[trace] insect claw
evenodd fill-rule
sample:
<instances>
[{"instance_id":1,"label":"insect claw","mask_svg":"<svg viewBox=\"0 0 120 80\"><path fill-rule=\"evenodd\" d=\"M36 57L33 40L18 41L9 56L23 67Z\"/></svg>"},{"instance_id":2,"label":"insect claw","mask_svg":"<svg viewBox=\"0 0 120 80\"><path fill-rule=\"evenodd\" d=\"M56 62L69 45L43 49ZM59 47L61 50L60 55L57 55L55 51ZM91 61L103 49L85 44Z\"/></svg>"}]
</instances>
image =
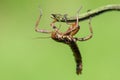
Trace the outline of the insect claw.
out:
<instances>
[{"instance_id":1,"label":"insect claw","mask_svg":"<svg viewBox=\"0 0 120 80\"><path fill-rule=\"evenodd\" d=\"M40 16L42 16L42 9L40 9Z\"/></svg>"},{"instance_id":2,"label":"insect claw","mask_svg":"<svg viewBox=\"0 0 120 80\"><path fill-rule=\"evenodd\" d=\"M78 15L79 13L82 8L82 7L81 5L77 12Z\"/></svg>"}]
</instances>

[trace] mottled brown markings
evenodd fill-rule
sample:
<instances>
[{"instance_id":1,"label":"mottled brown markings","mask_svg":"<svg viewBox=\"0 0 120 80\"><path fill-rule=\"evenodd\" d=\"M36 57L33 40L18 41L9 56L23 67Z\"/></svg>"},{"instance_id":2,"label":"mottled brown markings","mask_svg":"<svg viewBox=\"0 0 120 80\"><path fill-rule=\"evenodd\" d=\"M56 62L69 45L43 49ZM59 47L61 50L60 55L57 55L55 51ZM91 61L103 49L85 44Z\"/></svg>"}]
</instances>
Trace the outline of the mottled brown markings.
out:
<instances>
[{"instance_id":1,"label":"mottled brown markings","mask_svg":"<svg viewBox=\"0 0 120 80\"><path fill-rule=\"evenodd\" d=\"M51 34L51 38L56 41L59 42L69 45L73 53L75 59L76 65L76 74L78 74L78 75L82 73L82 59L81 54L78 47L76 43L76 41L85 41L90 39L91 38L92 38L93 33L91 24L90 23L91 19L90 18L89 25L90 35L86 36L87 37L80 38L74 37L75 33L76 35L80 29L78 17L79 17L79 13L80 9L77 13L76 20L74 23L70 23L69 25L71 26L69 27L68 28L66 32L62 32L55 26L55 22L57 22L57 19L54 18L54 20L50 25L53 29L53 31L46 30L42 29L39 29L38 27L42 14L42 12L40 15L36 23L35 27L35 31L37 32ZM65 17L67 16L63 16ZM68 18L64 18L66 19ZM66 23L68 24L67 22Z\"/></svg>"}]
</instances>

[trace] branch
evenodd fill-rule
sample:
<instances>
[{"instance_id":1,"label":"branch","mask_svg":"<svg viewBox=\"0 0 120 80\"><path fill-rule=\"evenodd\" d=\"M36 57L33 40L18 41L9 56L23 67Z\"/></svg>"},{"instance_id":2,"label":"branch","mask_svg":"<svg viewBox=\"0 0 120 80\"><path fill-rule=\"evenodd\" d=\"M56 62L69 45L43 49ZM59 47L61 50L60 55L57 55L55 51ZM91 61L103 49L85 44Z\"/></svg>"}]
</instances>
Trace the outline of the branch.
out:
<instances>
[{"instance_id":1,"label":"branch","mask_svg":"<svg viewBox=\"0 0 120 80\"><path fill-rule=\"evenodd\" d=\"M120 11L120 4L110 4L112 5L108 5L98 8L94 10L89 11L80 15L79 17L79 21L83 21L89 19L90 17L94 17L103 13L111 11ZM57 20L58 21L62 22L66 22L65 17L66 13L65 15L57 14L52 14L53 17L52 18ZM67 22L72 22L76 21L76 17L74 17L68 18L67 16Z\"/></svg>"}]
</instances>

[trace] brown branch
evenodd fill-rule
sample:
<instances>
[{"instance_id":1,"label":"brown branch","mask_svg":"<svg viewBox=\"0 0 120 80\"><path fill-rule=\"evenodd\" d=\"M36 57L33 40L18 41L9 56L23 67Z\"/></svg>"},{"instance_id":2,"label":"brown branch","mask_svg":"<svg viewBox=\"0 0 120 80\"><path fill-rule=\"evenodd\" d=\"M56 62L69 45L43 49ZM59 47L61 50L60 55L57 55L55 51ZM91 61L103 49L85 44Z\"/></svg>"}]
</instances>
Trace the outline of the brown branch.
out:
<instances>
[{"instance_id":1,"label":"brown branch","mask_svg":"<svg viewBox=\"0 0 120 80\"><path fill-rule=\"evenodd\" d=\"M95 9L96 10L92 10L82 14L80 14L79 19L79 21L83 21L89 19L90 17L94 17L103 13L111 11L120 11L120 4L110 4L112 5L108 5ZM53 18L56 19L58 20L56 21L65 22L66 22L65 17L64 15L58 14L52 14ZM67 16L67 22L72 22L76 21L76 17L72 17L68 18ZM66 14L65 13L65 15L66 15Z\"/></svg>"}]
</instances>

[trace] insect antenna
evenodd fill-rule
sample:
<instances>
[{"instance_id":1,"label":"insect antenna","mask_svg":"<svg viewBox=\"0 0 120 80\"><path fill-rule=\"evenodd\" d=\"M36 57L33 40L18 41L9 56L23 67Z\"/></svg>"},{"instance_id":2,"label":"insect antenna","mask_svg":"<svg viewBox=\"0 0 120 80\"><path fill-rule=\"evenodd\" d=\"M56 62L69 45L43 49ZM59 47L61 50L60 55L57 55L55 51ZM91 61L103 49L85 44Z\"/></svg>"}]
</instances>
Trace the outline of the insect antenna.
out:
<instances>
[{"instance_id":1,"label":"insect antenna","mask_svg":"<svg viewBox=\"0 0 120 80\"><path fill-rule=\"evenodd\" d=\"M49 36L47 37L37 37L32 39L47 39L52 37Z\"/></svg>"}]
</instances>

